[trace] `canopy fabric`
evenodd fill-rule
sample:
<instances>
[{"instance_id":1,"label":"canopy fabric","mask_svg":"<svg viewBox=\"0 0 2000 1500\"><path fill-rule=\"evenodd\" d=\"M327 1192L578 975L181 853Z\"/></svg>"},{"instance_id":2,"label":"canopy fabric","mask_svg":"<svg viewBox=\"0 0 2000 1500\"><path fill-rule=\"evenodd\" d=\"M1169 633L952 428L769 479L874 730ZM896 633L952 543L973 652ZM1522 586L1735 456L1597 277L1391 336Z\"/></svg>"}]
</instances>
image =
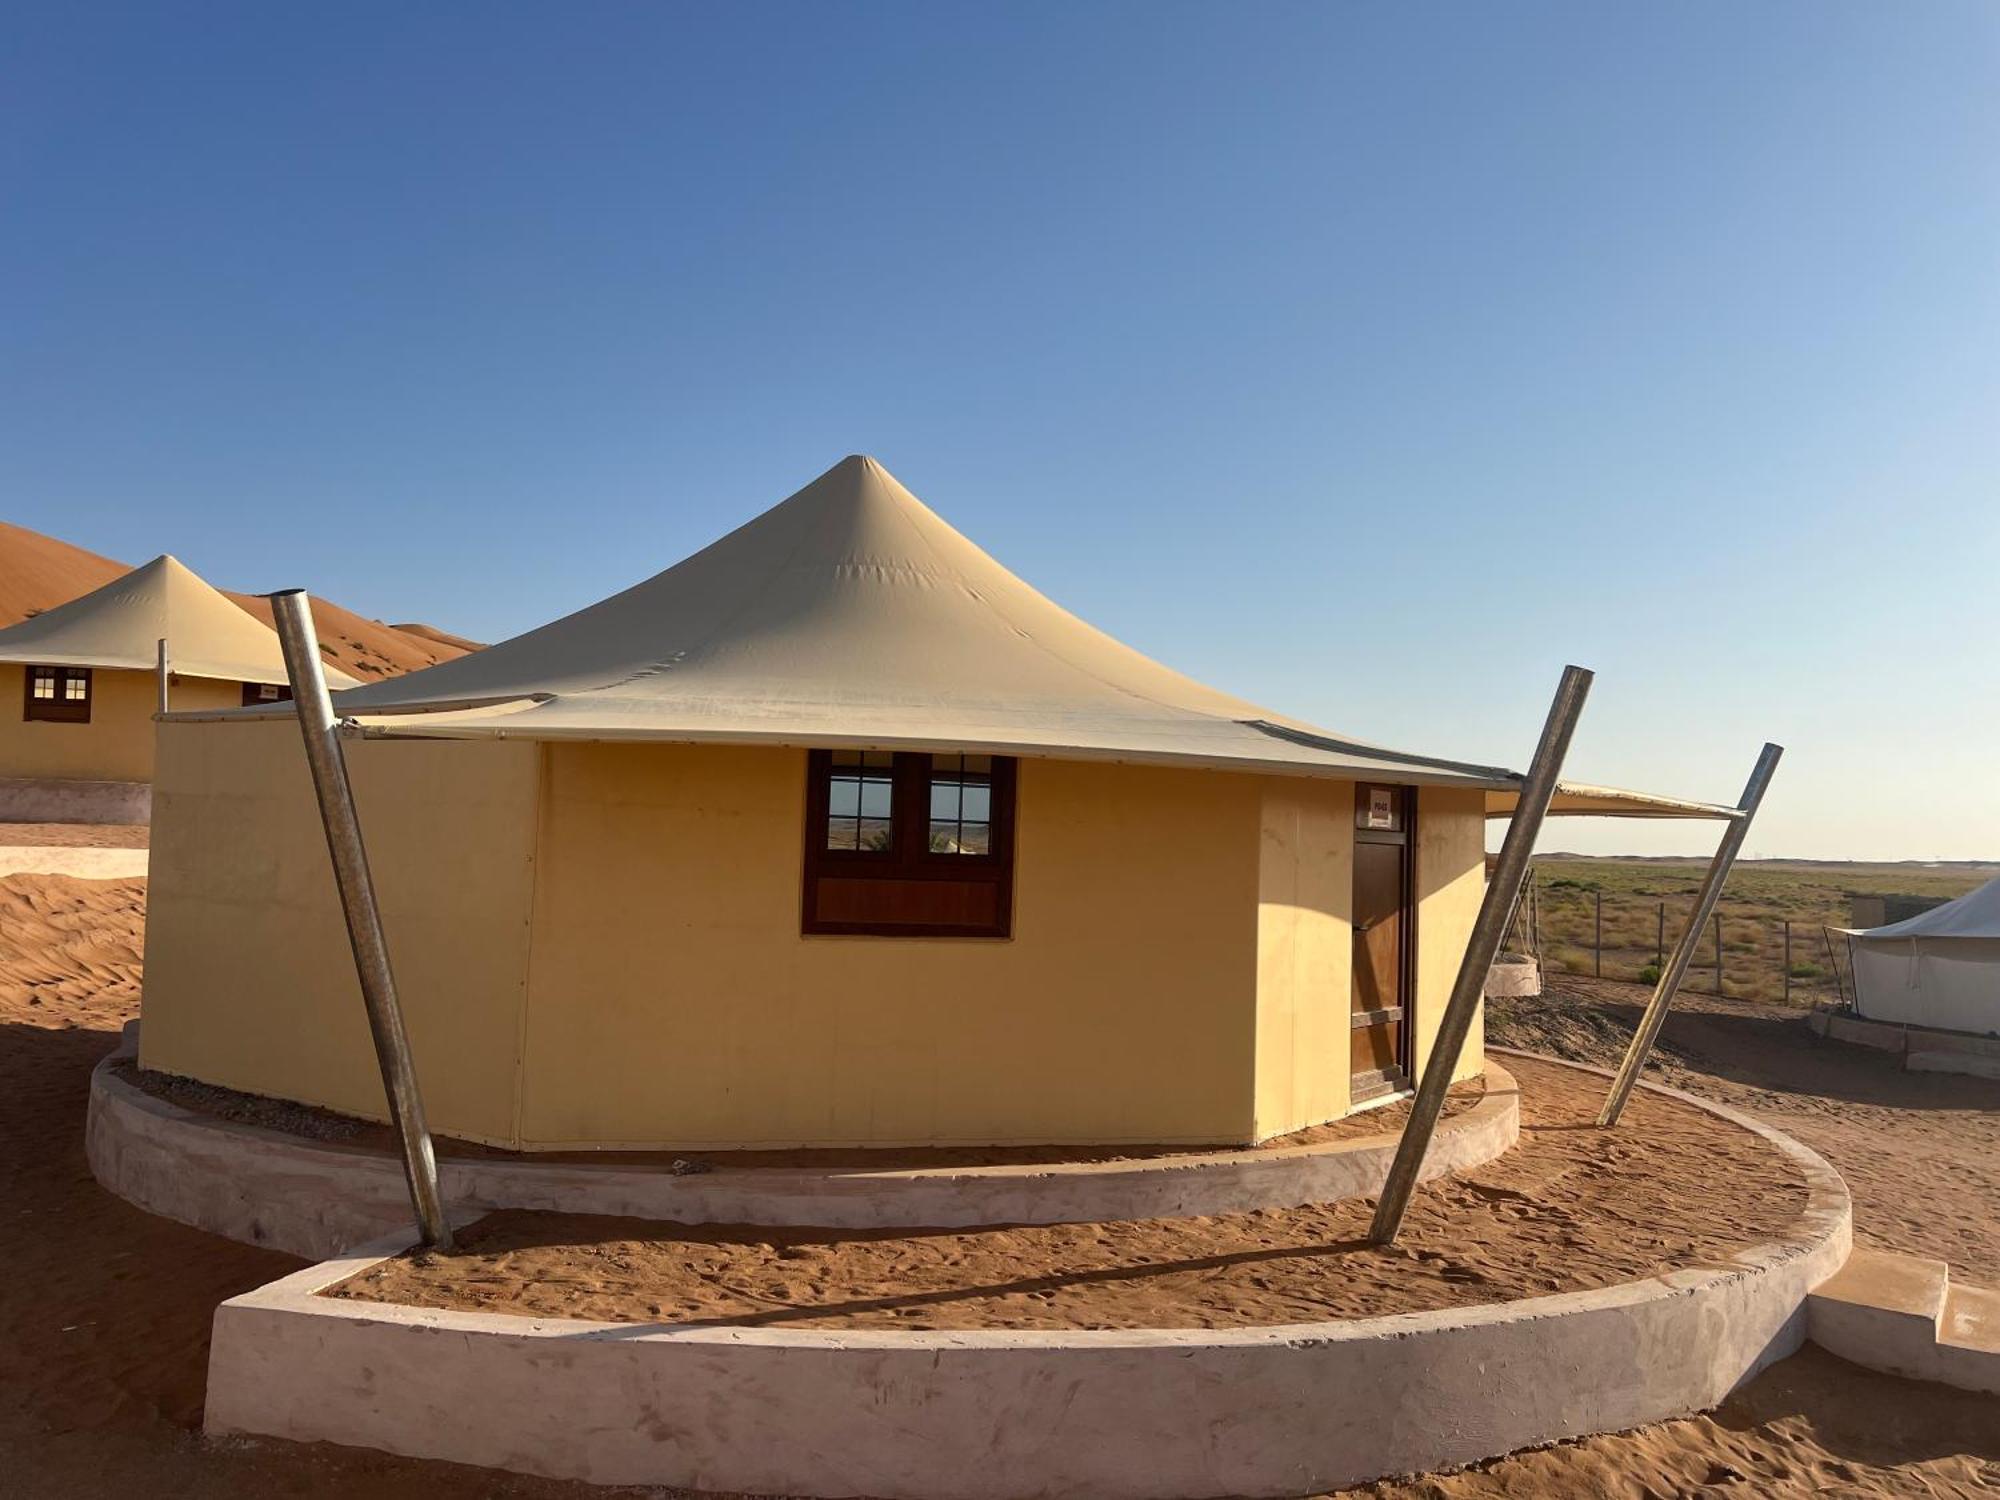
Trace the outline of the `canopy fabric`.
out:
<instances>
[{"instance_id":1,"label":"canopy fabric","mask_svg":"<svg viewBox=\"0 0 2000 1500\"><path fill-rule=\"evenodd\" d=\"M278 636L170 555L163 555L96 590L0 631L0 661L39 665L154 670L159 639L166 639L170 671L182 676L274 684L287 682ZM328 684L347 688L357 680L330 666L325 668Z\"/></svg>"},{"instance_id":2,"label":"canopy fabric","mask_svg":"<svg viewBox=\"0 0 2000 1500\"><path fill-rule=\"evenodd\" d=\"M582 611L467 657L341 695L338 708L370 733L461 738L608 739L934 749L1122 760L1501 788L1519 784L1509 770L1399 752L1326 732L1205 686L1138 653L1052 603L943 521L871 458L849 457L779 505L667 571Z\"/></svg>"},{"instance_id":3,"label":"canopy fabric","mask_svg":"<svg viewBox=\"0 0 2000 1500\"><path fill-rule=\"evenodd\" d=\"M1491 816L1507 815L1523 778L1511 770L1391 750L1317 728L1203 685L1140 654L1054 604L947 524L870 457L850 456L776 507L670 569L600 603L472 655L340 695L339 708L364 734L393 737L618 740L963 751L1176 765L1487 789ZM1733 818L1735 809L1576 785L1558 797L1558 812Z\"/></svg>"},{"instance_id":4,"label":"canopy fabric","mask_svg":"<svg viewBox=\"0 0 2000 1500\"><path fill-rule=\"evenodd\" d=\"M1559 783L1549 809L1549 816L1600 816L1630 818L1661 818L1734 820L1742 815L1738 808L1641 792L1564 781ZM1493 818L1511 817L1518 806L1519 793L1511 790L1487 793L1487 817Z\"/></svg>"},{"instance_id":5,"label":"canopy fabric","mask_svg":"<svg viewBox=\"0 0 2000 1500\"><path fill-rule=\"evenodd\" d=\"M1930 938L2000 939L2000 878L1996 878L1965 895L1899 922L1870 929L1851 930L1850 935L1862 941Z\"/></svg>"}]
</instances>

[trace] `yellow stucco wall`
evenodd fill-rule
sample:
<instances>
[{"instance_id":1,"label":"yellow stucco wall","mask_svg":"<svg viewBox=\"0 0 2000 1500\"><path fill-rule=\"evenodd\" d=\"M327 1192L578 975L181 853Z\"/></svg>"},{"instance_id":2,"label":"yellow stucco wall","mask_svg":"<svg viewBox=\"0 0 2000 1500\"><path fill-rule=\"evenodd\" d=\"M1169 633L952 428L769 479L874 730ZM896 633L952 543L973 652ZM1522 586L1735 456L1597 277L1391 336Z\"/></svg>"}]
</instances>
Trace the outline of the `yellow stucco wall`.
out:
<instances>
[{"instance_id":1,"label":"yellow stucco wall","mask_svg":"<svg viewBox=\"0 0 2000 1500\"><path fill-rule=\"evenodd\" d=\"M1417 792L1417 837L1415 878L1418 900L1416 1053L1419 1076L1427 1061L1485 891L1485 835L1484 792L1424 787ZM1453 1074L1455 1082L1483 1072L1483 1002Z\"/></svg>"},{"instance_id":2,"label":"yellow stucco wall","mask_svg":"<svg viewBox=\"0 0 2000 1500\"><path fill-rule=\"evenodd\" d=\"M1350 1109L1350 1075L1354 784L1271 778L1263 782L1258 923L1257 1133L1260 1140L1343 1116ZM1418 790L1415 857L1417 972L1414 1027L1418 1069L1428 1057L1484 891L1484 793L1427 788ZM1453 1075L1467 1079L1483 1071L1483 1038L1477 1021Z\"/></svg>"},{"instance_id":3,"label":"yellow stucco wall","mask_svg":"<svg viewBox=\"0 0 2000 1500\"><path fill-rule=\"evenodd\" d=\"M1014 937L1001 941L799 935L805 753L796 750L617 745L549 746L528 1015L523 1135L534 1143L864 1143L1022 1141L1226 1141L1250 1134L1259 785L1247 776L1028 760L1019 769Z\"/></svg>"},{"instance_id":4,"label":"yellow stucco wall","mask_svg":"<svg viewBox=\"0 0 2000 1500\"><path fill-rule=\"evenodd\" d=\"M349 745L350 763L431 1121L439 1132L531 1148L979 1142L1242 1142L1338 1116L1347 1108L1353 793L1349 783L1031 760L1020 765L1014 937L1003 941L799 935L805 753L786 749L373 741ZM383 1098L295 725L290 720L160 725L141 1057L146 1066L379 1118ZM1418 820L1418 1031L1427 1048L1484 885L1481 796L1424 790ZM1481 1067L1476 1036L1460 1075Z\"/></svg>"},{"instance_id":5,"label":"yellow stucco wall","mask_svg":"<svg viewBox=\"0 0 2000 1500\"><path fill-rule=\"evenodd\" d=\"M96 668L92 676L92 715L87 724L26 721L23 716L25 664L0 663L0 777L19 777L146 782L153 778L156 681L153 673ZM171 687L171 703L176 709L199 710L238 706L242 700L240 683L176 677Z\"/></svg>"},{"instance_id":6,"label":"yellow stucco wall","mask_svg":"<svg viewBox=\"0 0 2000 1500\"><path fill-rule=\"evenodd\" d=\"M296 723L281 719L263 723L161 723L152 830L141 1044L143 1066L383 1119L383 1093ZM516 743L367 742L348 746L351 773L415 1059L434 1129L503 1144L512 1138L533 873L536 749Z\"/></svg>"},{"instance_id":7,"label":"yellow stucco wall","mask_svg":"<svg viewBox=\"0 0 2000 1500\"><path fill-rule=\"evenodd\" d=\"M1341 1116L1349 1109L1349 1037L1354 791L1352 783L1269 777L1262 783L1258 909L1257 1138L1262 1139Z\"/></svg>"}]
</instances>

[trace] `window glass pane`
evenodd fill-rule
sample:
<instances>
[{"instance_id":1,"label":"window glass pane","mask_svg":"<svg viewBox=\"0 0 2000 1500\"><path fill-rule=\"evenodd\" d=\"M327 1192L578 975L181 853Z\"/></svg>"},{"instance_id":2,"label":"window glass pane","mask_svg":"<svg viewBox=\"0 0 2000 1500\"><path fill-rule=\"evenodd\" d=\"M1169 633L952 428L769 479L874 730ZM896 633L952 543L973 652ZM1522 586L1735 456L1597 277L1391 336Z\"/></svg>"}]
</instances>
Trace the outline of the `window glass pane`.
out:
<instances>
[{"instance_id":1,"label":"window glass pane","mask_svg":"<svg viewBox=\"0 0 2000 1500\"><path fill-rule=\"evenodd\" d=\"M935 821L956 821L960 815L962 785L955 781L932 781L930 796L931 801L930 816Z\"/></svg>"},{"instance_id":2,"label":"window glass pane","mask_svg":"<svg viewBox=\"0 0 2000 1500\"><path fill-rule=\"evenodd\" d=\"M65 688L65 697L72 701L80 701L86 697L88 689L87 679L77 675L72 675L66 679Z\"/></svg>"},{"instance_id":3,"label":"window glass pane","mask_svg":"<svg viewBox=\"0 0 2000 1500\"><path fill-rule=\"evenodd\" d=\"M833 769L828 781L828 814L827 849L855 852L888 851L893 847L893 752L831 751L828 757Z\"/></svg>"},{"instance_id":4,"label":"window glass pane","mask_svg":"<svg viewBox=\"0 0 2000 1500\"><path fill-rule=\"evenodd\" d=\"M990 833L988 824L968 822L960 826L958 852L970 855L984 855L990 852Z\"/></svg>"},{"instance_id":5,"label":"window glass pane","mask_svg":"<svg viewBox=\"0 0 2000 1500\"><path fill-rule=\"evenodd\" d=\"M934 820L930 826L929 842L928 847L932 853L959 853L957 845L959 826L955 820L940 821Z\"/></svg>"},{"instance_id":6,"label":"window glass pane","mask_svg":"<svg viewBox=\"0 0 2000 1500\"><path fill-rule=\"evenodd\" d=\"M968 822L987 823L991 817L991 785L980 783L968 783L963 788L963 818Z\"/></svg>"},{"instance_id":7,"label":"window glass pane","mask_svg":"<svg viewBox=\"0 0 2000 1500\"><path fill-rule=\"evenodd\" d=\"M860 811L864 818L887 820L890 816L892 784L888 779L871 777L859 783Z\"/></svg>"},{"instance_id":8,"label":"window glass pane","mask_svg":"<svg viewBox=\"0 0 2000 1500\"><path fill-rule=\"evenodd\" d=\"M53 673L36 672L33 681L33 697L51 700L55 695L55 687Z\"/></svg>"}]
</instances>

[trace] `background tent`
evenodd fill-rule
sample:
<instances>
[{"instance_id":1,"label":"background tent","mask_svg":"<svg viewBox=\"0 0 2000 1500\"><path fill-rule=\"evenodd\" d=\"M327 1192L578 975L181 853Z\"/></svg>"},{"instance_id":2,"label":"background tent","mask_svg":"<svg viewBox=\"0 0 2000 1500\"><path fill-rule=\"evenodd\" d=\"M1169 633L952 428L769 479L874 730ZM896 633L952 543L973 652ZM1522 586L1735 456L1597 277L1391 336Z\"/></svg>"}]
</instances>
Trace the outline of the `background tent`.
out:
<instances>
[{"instance_id":1,"label":"background tent","mask_svg":"<svg viewBox=\"0 0 2000 1500\"><path fill-rule=\"evenodd\" d=\"M1867 1019L1979 1033L2000 1033L2000 878L1964 896L1904 921L1850 934L1857 1012Z\"/></svg>"}]
</instances>

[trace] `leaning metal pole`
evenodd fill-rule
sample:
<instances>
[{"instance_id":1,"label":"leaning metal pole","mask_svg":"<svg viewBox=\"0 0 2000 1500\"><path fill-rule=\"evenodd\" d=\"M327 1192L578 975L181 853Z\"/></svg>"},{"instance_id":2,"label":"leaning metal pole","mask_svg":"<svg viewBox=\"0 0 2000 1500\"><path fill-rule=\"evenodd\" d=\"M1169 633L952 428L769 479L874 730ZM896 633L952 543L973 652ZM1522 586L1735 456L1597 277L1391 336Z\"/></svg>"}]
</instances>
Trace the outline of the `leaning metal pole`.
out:
<instances>
[{"instance_id":1,"label":"leaning metal pole","mask_svg":"<svg viewBox=\"0 0 2000 1500\"><path fill-rule=\"evenodd\" d=\"M313 780L380 1069L422 1239L437 1250L451 1250L453 1241L443 1206L432 1140L428 1132L343 752L323 671L308 596L300 589L269 595Z\"/></svg>"},{"instance_id":2,"label":"leaning metal pole","mask_svg":"<svg viewBox=\"0 0 2000 1500\"><path fill-rule=\"evenodd\" d=\"M1670 1007L1693 960L1704 926L1708 923L1784 749L1768 742L1763 748L1732 818L1718 845L1668 966L1660 973L1654 991L1596 1122L1601 1127L1615 1126L1642 1071Z\"/></svg>"},{"instance_id":3,"label":"leaning metal pole","mask_svg":"<svg viewBox=\"0 0 2000 1500\"><path fill-rule=\"evenodd\" d=\"M156 689L157 711L161 713L170 712L169 669L168 639L162 637L157 640L156 651Z\"/></svg>"},{"instance_id":4,"label":"leaning metal pole","mask_svg":"<svg viewBox=\"0 0 2000 1500\"><path fill-rule=\"evenodd\" d=\"M1445 1102L1451 1080L1482 997L1487 976L1503 942L1529 872L1532 850L1557 787L1560 771L1593 678L1591 671L1572 665L1565 668L1489 882L1453 988L1420 1079L1410 1114L1379 1200L1369 1237L1375 1245L1391 1244L1398 1233Z\"/></svg>"}]
</instances>

